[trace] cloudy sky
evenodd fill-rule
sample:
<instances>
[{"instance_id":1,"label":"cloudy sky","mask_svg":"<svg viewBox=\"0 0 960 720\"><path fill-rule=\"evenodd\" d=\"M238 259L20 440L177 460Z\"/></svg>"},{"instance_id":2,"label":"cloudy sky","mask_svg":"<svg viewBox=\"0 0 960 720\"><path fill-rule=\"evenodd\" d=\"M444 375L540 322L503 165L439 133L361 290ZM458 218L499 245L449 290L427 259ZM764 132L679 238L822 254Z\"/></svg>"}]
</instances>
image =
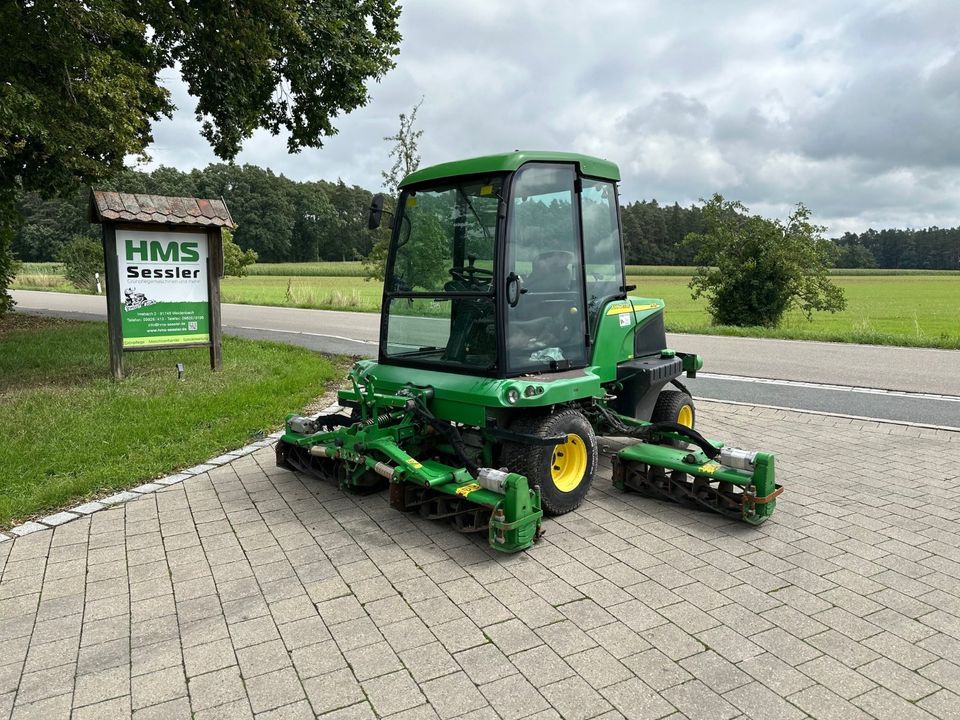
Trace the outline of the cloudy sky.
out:
<instances>
[{"instance_id":1,"label":"cloudy sky","mask_svg":"<svg viewBox=\"0 0 960 720\"><path fill-rule=\"evenodd\" d=\"M514 148L572 150L606 157L622 167L621 198L688 204L717 191L767 215L785 215L793 203L804 201L832 234L882 227L957 226L960 216L960 1L941 1L672 2L553 0L406 0L401 17L402 44L395 69L370 89L370 105L338 120L339 133L321 149L288 156L283 138L257 132L237 160L265 166L294 179L331 179L377 189L390 147L382 138L397 131L397 116L425 97L418 119L423 165ZM151 167L162 164L188 169L217 161L199 134L192 101L174 72L164 78L180 110L155 127Z\"/></svg>"}]
</instances>

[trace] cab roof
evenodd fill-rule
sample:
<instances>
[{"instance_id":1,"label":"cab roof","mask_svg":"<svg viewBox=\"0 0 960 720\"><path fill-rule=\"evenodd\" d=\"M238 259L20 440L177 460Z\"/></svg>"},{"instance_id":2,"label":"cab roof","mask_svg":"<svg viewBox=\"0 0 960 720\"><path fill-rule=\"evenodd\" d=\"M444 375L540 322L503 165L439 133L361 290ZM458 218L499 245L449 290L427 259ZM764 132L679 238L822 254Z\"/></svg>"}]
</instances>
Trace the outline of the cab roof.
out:
<instances>
[{"instance_id":1,"label":"cab roof","mask_svg":"<svg viewBox=\"0 0 960 720\"><path fill-rule=\"evenodd\" d=\"M609 161L591 156L574 153L545 151L518 151L478 157L439 164L415 171L402 180L399 186L401 188L418 183L465 175L516 171L522 164L530 162L556 162L577 163L582 175L617 181L621 180L617 165Z\"/></svg>"}]
</instances>

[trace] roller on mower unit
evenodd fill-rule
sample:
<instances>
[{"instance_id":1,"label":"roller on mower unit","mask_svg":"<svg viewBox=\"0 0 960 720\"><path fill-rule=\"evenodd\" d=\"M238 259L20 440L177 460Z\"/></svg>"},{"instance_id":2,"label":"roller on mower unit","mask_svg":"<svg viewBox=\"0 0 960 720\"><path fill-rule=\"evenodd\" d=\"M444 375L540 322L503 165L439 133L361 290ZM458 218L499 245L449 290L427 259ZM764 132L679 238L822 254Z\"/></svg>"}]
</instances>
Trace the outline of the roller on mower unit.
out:
<instances>
[{"instance_id":1,"label":"roller on mower unit","mask_svg":"<svg viewBox=\"0 0 960 720\"><path fill-rule=\"evenodd\" d=\"M635 439L614 458L613 486L757 524L772 515L779 493L772 454L727 448L695 431L695 405L680 376L696 377L702 358L666 349L662 300L634 297L626 283L617 196L618 168L608 161L578 154L519 151L432 166L405 177L394 213L385 210L383 195L373 198L369 227L378 227L383 213L393 217L383 294L378 360L356 362L338 396L343 412L315 417L290 416L277 447L277 464L338 483L345 490L368 493L388 487L393 508L449 521L460 532L486 532L491 548L506 552L524 550L539 537L543 515L561 515L577 508L589 492L598 462L598 435Z\"/></svg>"}]
</instances>

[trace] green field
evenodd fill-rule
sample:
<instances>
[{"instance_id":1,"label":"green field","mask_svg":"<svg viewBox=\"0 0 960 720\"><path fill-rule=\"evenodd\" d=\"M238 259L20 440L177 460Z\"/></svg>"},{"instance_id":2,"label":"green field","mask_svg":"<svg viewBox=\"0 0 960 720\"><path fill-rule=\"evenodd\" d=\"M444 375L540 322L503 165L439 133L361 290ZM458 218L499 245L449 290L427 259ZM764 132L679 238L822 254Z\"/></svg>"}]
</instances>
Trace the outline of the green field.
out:
<instances>
[{"instance_id":1,"label":"green field","mask_svg":"<svg viewBox=\"0 0 960 720\"><path fill-rule=\"evenodd\" d=\"M327 384L342 377L343 369L337 361L297 347L226 337L223 344L223 372L211 373L207 349L182 349L128 354L125 359L129 376L119 384L110 377L106 323L78 322L13 313L0 321L0 412L4 419L4 436L0 448L0 527L159 477L246 444L281 426L286 414L300 409L325 392ZM186 364L185 378L178 381L175 363Z\"/></svg>"},{"instance_id":2,"label":"green field","mask_svg":"<svg viewBox=\"0 0 960 720\"><path fill-rule=\"evenodd\" d=\"M848 306L841 314L817 313L810 323L798 312L789 313L780 329L712 327L703 301L692 301L688 286L691 268L669 266L628 266L629 282L638 286L635 294L667 300L667 326L671 331L932 347L960 349L960 272L941 271L835 270L833 280L845 290ZM361 262L341 263L257 264L247 278L226 278L222 284L223 302L371 312L379 312L382 283L365 280ZM54 265L34 264L25 267L13 287L58 290L69 289Z\"/></svg>"}]
</instances>

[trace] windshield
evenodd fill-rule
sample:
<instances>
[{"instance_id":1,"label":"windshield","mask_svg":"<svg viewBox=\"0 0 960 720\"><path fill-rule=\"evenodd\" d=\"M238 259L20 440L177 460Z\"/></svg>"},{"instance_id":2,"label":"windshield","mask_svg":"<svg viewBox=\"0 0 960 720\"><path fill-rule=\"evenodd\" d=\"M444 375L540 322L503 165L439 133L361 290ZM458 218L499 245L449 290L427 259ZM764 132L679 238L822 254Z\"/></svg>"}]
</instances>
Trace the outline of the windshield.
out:
<instances>
[{"instance_id":1,"label":"windshield","mask_svg":"<svg viewBox=\"0 0 960 720\"><path fill-rule=\"evenodd\" d=\"M489 292L491 287L498 206L503 178L496 177L432 187L426 190L407 190L400 198L399 228L393 265L388 275L387 286L392 292Z\"/></svg>"},{"instance_id":2,"label":"windshield","mask_svg":"<svg viewBox=\"0 0 960 720\"><path fill-rule=\"evenodd\" d=\"M488 371L496 366L495 306L493 296L494 255L503 175L433 186L427 189L407 190L400 197L394 252L386 274L387 310L387 338L383 349L386 356L414 363L437 363L452 367L471 367Z\"/></svg>"}]
</instances>

